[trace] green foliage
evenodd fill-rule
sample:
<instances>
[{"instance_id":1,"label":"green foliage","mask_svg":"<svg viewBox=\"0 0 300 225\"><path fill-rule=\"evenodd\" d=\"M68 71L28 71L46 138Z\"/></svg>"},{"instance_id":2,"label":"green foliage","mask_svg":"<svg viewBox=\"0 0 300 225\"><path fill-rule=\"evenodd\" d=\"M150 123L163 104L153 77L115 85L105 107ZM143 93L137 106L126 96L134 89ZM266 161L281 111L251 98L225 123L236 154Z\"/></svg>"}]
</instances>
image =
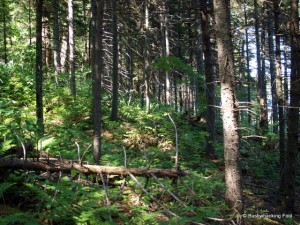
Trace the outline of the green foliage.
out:
<instances>
[{"instance_id":1,"label":"green foliage","mask_svg":"<svg viewBox=\"0 0 300 225\"><path fill-rule=\"evenodd\" d=\"M14 224L31 225L41 225L42 223L38 221L38 220L34 218L38 216L36 214L32 214L20 212L10 215L6 216L0 216L0 225Z\"/></svg>"},{"instance_id":2,"label":"green foliage","mask_svg":"<svg viewBox=\"0 0 300 225\"><path fill-rule=\"evenodd\" d=\"M171 72L174 70L179 71L179 72L187 75L191 78L195 79L199 79L199 81L204 79L203 76L205 75L197 73L193 67L187 64L182 60L179 58L175 56L162 56L153 64L153 68L157 69L161 69L167 72ZM204 82L199 82L202 84L204 84Z\"/></svg>"}]
</instances>

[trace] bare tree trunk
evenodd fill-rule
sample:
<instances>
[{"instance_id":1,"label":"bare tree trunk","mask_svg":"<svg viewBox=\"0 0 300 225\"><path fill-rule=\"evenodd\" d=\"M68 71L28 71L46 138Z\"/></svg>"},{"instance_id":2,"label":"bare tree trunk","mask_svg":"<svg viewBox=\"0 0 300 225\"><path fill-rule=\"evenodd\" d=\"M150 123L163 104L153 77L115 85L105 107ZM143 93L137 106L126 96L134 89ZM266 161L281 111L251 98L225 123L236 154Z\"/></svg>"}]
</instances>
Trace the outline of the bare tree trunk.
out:
<instances>
[{"instance_id":1,"label":"bare tree trunk","mask_svg":"<svg viewBox=\"0 0 300 225\"><path fill-rule=\"evenodd\" d=\"M92 50L92 93L93 99L92 103L93 131L93 155L95 163L98 164L100 163L101 153L101 79L103 71L103 24L104 4L104 0L91 0L92 16L92 28L91 32Z\"/></svg>"},{"instance_id":2,"label":"bare tree trunk","mask_svg":"<svg viewBox=\"0 0 300 225\"><path fill-rule=\"evenodd\" d=\"M285 120L283 107L284 107L283 89L282 84L282 80L281 59L281 51L280 49L281 45L280 43L281 39L280 37L281 33L279 29L280 29L280 19L279 21L281 11L279 6L280 2L279 0L274 0L273 5L274 24L275 28L276 60L276 82L277 90L276 94L278 106L279 126L279 141L280 163L280 173L279 192L282 193L283 189L284 182L284 178L283 174L285 163Z\"/></svg>"},{"instance_id":3,"label":"bare tree trunk","mask_svg":"<svg viewBox=\"0 0 300 225\"><path fill-rule=\"evenodd\" d=\"M210 40L211 39L210 32L211 28L209 24L209 14L207 10L207 4L205 0L200 0L201 19L202 31L203 42L205 61L205 70L206 92L206 99L207 109L206 113L207 129L209 135L206 139L206 154L211 157L215 157L215 149L213 145L215 141L215 135L216 125L215 121L216 117L215 110L215 87L214 78L213 59L212 48Z\"/></svg>"},{"instance_id":4,"label":"bare tree trunk","mask_svg":"<svg viewBox=\"0 0 300 225\"><path fill-rule=\"evenodd\" d=\"M89 23L87 19L87 0L83 0L82 5L83 3L83 18L85 27L84 30L84 36L83 38L84 44L83 61L82 66L83 64L83 68L85 64L89 62L90 58L89 57L89 37L88 33L89 27Z\"/></svg>"},{"instance_id":5,"label":"bare tree trunk","mask_svg":"<svg viewBox=\"0 0 300 225\"><path fill-rule=\"evenodd\" d=\"M32 27L31 23L32 23L31 6L32 4L31 0L29 0L28 5L28 16L29 32L29 44L32 45Z\"/></svg>"},{"instance_id":6,"label":"bare tree trunk","mask_svg":"<svg viewBox=\"0 0 300 225\"><path fill-rule=\"evenodd\" d=\"M58 0L52 0L53 14L53 55L54 61L55 77L55 81L57 85L58 83L58 75L61 71L60 66L61 68L60 55L60 41L59 34L60 36L59 21L59 14L58 16L59 10L59 4Z\"/></svg>"},{"instance_id":7,"label":"bare tree trunk","mask_svg":"<svg viewBox=\"0 0 300 225\"><path fill-rule=\"evenodd\" d=\"M165 34L164 35L165 39L164 44L165 42L165 54L167 58L170 54L169 36L169 20L168 16L169 16L168 12L166 8L167 7L166 4L168 3L164 2L163 5L163 15L164 21L163 19L164 25L164 30ZM166 79L165 82L166 100L166 104L171 104L171 87L170 72L165 72Z\"/></svg>"},{"instance_id":8,"label":"bare tree trunk","mask_svg":"<svg viewBox=\"0 0 300 225\"><path fill-rule=\"evenodd\" d=\"M248 110L248 123L251 124L251 120L252 120L250 111L251 103L251 86L250 65L249 48L249 43L248 26L248 18L246 10L246 0L244 2L244 11L245 27L245 34L246 56L246 65L247 83L247 101L249 106Z\"/></svg>"},{"instance_id":9,"label":"bare tree trunk","mask_svg":"<svg viewBox=\"0 0 300 225\"><path fill-rule=\"evenodd\" d=\"M112 0L112 13L113 19L112 23L113 41L113 62L112 81L113 85L112 94L113 94L112 101L111 121L116 121L118 118L118 111L119 83L118 66L119 62L118 37L118 16L117 18L118 9L117 0Z\"/></svg>"},{"instance_id":10,"label":"bare tree trunk","mask_svg":"<svg viewBox=\"0 0 300 225\"><path fill-rule=\"evenodd\" d=\"M276 92L277 94L276 88L277 90L276 83L276 75L275 62L274 55L275 57L274 50L274 42L273 38L274 32L273 33L274 28L272 20L273 22L272 4L265 1L264 4L266 4L267 9L267 13L266 15L268 19L266 26L267 26L268 38L269 59L270 67L271 84L272 104L272 113L273 127L273 131L276 135L278 132L278 124L277 126L278 120L278 116L277 99Z\"/></svg>"},{"instance_id":11,"label":"bare tree trunk","mask_svg":"<svg viewBox=\"0 0 300 225\"><path fill-rule=\"evenodd\" d=\"M254 7L255 27L256 47L257 72L258 82L258 94L260 106L260 111L259 128L264 132L266 131L268 127L267 111L266 104L267 106L266 96L264 96L263 85L262 76L265 76L262 72L261 57L261 51L259 35L259 26L258 11L258 7L257 0L254 0Z\"/></svg>"},{"instance_id":12,"label":"bare tree trunk","mask_svg":"<svg viewBox=\"0 0 300 225\"><path fill-rule=\"evenodd\" d=\"M74 51L75 47L74 38L73 16L73 0L68 0L68 13L69 31L69 61L70 69L69 67L70 75L70 88L71 94L75 99L76 97L76 86L75 67L75 62Z\"/></svg>"},{"instance_id":13,"label":"bare tree trunk","mask_svg":"<svg viewBox=\"0 0 300 225\"><path fill-rule=\"evenodd\" d=\"M148 114L150 111L150 96L149 79L150 73L149 68L149 47L150 49L149 40L149 33L150 35L149 28L149 4L148 0L145 0L144 4L145 4L144 8L145 12L144 11L145 21L145 29L144 48L143 56L144 60L144 86L145 84L144 90L146 105L146 110Z\"/></svg>"},{"instance_id":14,"label":"bare tree trunk","mask_svg":"<svg viewBox=\"0 0 300 225\"><path fill-rule=\"evenodd\" d=\"M299 62L300 58L299 51L300 53L299 27L299 15L298 8L299 0L291 0L291 17L290 21L291 43L291 78L290 101L290 105L288 115L288 126L287 143L286 160L284 172L284 182L285 184L283 190L282 202L282 206L284 211L290 213L295 213L295 198L296 178L297 158L298 148L299 134L298 130L299 126L299 117L300 95L300 66Z\"/></svg>"},{"instance_id":15,"label":"bare tree trunk","mask_svg":"<svg viewBox=\"0 0 300 225\"><path fill-rule=\"evenodd\" d=\"M43 56L42 43L42 30L43 4L43 0L37 0L36 5L36 114L37 120L38 134L40 139L43 136L44 132L44 123L43 104L43 59L42 54Z\"/></svg>"},{"instance_id":16,"label":"bare tree trunk","mask_svg":"<svg viewBox=\"0 0 300 225\"><path fill-rule=\"evenodd\" d=\"M240 139L238 129L239 125L238 120L238 109L236 104L234 82L234 70L233 47L230 30L230 5L228 0L214 0L215 24L216 38L218 50L218 58L220 79L221 89L222 115L224 139L225 180L226 188L225 199L229 207L234 209L241 215L243 211L242 182L242 179L240 161Z\"/></svg>"},{"instance_id":17,"label":"bare tree trunk","mask_svg":"<svg viewBox=\"0 0 300 225\"><path fill-rule=\"evenodd\" d=\"M2 9L3 25L3 39L4 55L4 63L6 64L8 63L7 48L7 28L6 13L7 13L6 10L6 5L5 0L3 0L2 5Z\"/></svg>"}]
</instances>

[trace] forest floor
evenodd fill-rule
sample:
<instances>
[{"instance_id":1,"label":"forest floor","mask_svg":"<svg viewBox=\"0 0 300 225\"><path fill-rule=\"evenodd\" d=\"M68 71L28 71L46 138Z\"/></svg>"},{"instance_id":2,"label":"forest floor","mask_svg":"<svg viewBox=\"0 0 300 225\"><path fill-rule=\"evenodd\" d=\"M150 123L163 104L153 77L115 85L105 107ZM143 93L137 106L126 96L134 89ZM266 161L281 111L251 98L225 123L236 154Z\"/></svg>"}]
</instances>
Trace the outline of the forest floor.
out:
<instances>
[{"instance_id":1,"label":"forest floor","mask_svg":"<svg viewBox=\"0 0 300 225\"><path fill-rule=\"evenodd\" d=\"M224 196L225 191L223 150L221 124L217 125L216 159L207 158L205 154L205 138L207 134L204 122L175 113L169 113L174 120L178 131L178 144L180 169L189 171L190 175L178 179L146 177L134 177L92 175L86 176L73 170L68 174L11 170L1 170L0 181L0 224L64 224L68 225L77 224L212 224L234 224L235 216L225 205ZM102 156L100 164L108 166L126 166L130 168L152 168L173 169L176 145L174 127L168 116L169 108L165 109L156 108L151 114L147 114L137 106L122 104L120 112L120 119L116 122L109 120L109 109L103 108ZM242 167L244 190L245 212L244 216L246 224L300 224L300 192L298 188L296 195L296 214L290 215L284 215L280 213L280 204L278 191L279 165L279 153L276 147L272 149L266 148L269 143L241 140ZM94 162L90 148L91 132L91 124L88 107L84 104L70 105L47 112L47 117L52 119L47 122L46 127L47 133L42 142L43 150L57 158L77 160L88 150L84 160L90 163ZM297 181L299 186L300 180L298 175Z\"/></svg>"}]
</instances>

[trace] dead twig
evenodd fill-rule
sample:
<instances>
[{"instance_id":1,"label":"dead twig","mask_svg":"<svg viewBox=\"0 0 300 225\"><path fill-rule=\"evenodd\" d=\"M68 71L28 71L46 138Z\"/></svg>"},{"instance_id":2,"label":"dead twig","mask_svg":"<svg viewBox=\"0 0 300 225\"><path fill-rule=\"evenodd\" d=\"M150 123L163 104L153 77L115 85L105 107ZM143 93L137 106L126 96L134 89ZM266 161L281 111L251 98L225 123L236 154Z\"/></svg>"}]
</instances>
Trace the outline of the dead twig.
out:
<instances>
[{"instance_id":1,"label":"dead twig","mask_svg":"<svg viewBox=\"0 0 300 225\"><path fill-rule=\"evenodd\" d=\"M163 205L153 196L148 192L136 178L133 174L129 172L130 177L132 178L137 185L141 188L143 192L149 196L153 201L157 202L157 204L161 207L170 215L175 217L179 217L178 215L171 211L167 207Z\"/></svg>"}]
</instances>

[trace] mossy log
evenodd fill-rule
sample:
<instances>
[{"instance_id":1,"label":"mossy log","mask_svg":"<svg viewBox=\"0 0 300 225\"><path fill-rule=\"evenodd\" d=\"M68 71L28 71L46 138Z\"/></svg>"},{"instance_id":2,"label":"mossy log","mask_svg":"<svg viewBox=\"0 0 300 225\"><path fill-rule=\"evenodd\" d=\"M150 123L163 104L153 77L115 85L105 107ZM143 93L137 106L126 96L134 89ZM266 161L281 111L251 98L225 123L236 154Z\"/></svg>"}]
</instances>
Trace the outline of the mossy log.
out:
<instances>
[{"instance_id":1,"label":"mossy log","mask_svg":"<svg viewBox=\"0 0 300 225\"><path fill-rule=\"evenodd\" d=\"M22 159L14 158L0 158L0 168L5 169L25 169L35 171L41 171L60 172L69 173L73 170L76 170L86 175L102 173L103 174L115 175L124 176L129 176L130 173L136 176L140 176L151 177L153 173L156 177L166 177L175 178L188 175L187 171L179 171L171 169L167 169L151 168L150 169L144 168L134 168L116 167L108 166L90 165L86 164L80 165L79 161L65 160L61 161L57 160L53 160L39 159L39 161L28 160L26 161Z\"/></svg>"}]
</instances>

